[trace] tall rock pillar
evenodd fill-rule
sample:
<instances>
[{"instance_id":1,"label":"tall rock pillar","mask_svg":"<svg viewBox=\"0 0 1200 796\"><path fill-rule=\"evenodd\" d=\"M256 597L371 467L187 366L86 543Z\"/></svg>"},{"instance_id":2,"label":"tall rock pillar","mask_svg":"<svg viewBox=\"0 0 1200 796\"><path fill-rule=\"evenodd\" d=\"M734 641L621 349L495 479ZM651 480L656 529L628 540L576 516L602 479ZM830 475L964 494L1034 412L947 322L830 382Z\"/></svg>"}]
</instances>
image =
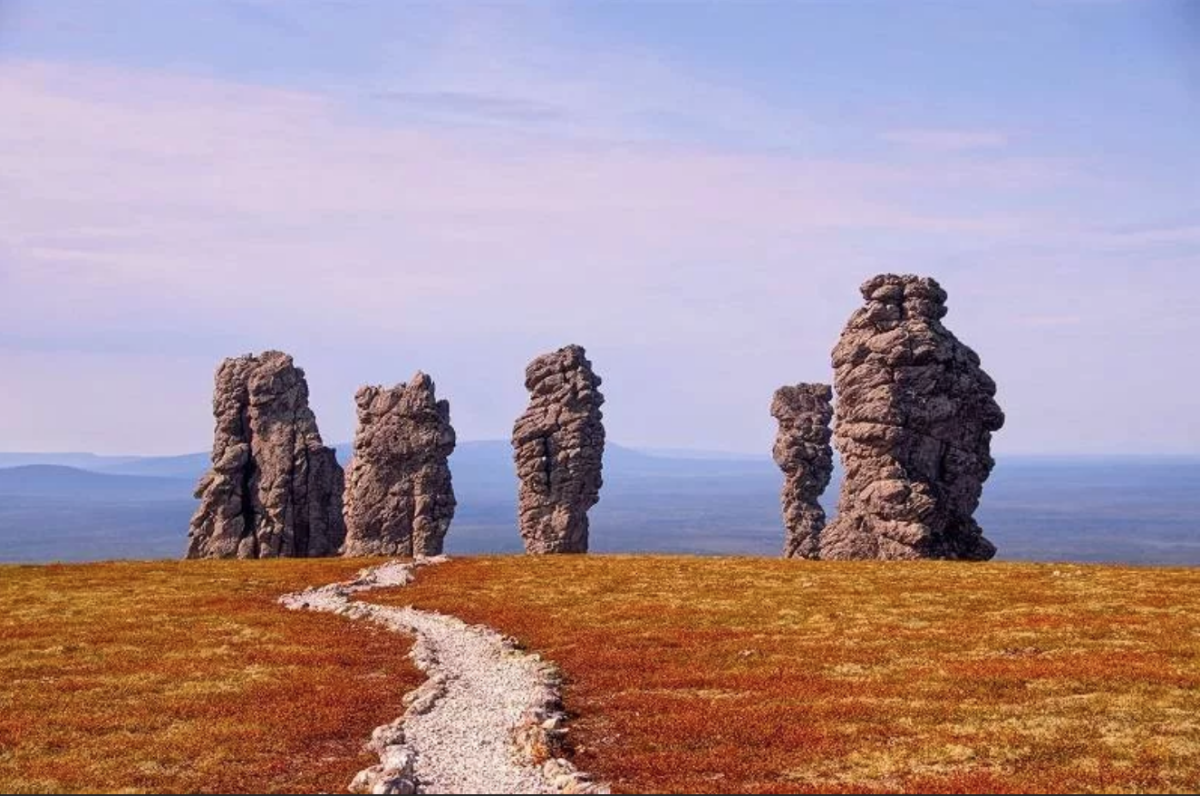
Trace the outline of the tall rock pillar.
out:
<instances>
[{"instance_id":1,"label":"tall rock pillar","mask_svg":"<svg viewBox=\"0 0 1200 796\"><path fill-rule=\"evenodd\" d=\"M588 511L599 499L605 433L600 408L604 399L598 388L602 380L594 373L582 347L571 345L535 359L526 369L525 385L530 394L529 406L514 426L512 442L519 481L519 528L527 553L587 553L589 540Z\"/></svg>"},{"instance_id":2,"label":"tall rock pillar","mask_svg":"<svg viewBox=\"0 0 1200 796\"><path fill-rule=\"evenodd\" d=\"M990 559L997 551L972 516L979 503L983 484L995 464L990 454L991 435L1003 426L1004 416L995 399L996 383L982 370L979 356L943 326L947 295L934 279L887 274L875 277L860 287L866 304L852 315L833 353L837 399L835 441L846 470L836 519L821 533L820 556L824 559Z\"/></svg>"},{"instance_id":3,"label":"tall rock pillar","mask_svg":"<svg viewBox=\"0 0 1200 796\"><path fill-rule=\"evenodd\" d=\"M216 374L213 408L216 424L211 469L201 478L194 495L201 503L190 524L187 558L256 558L336 556L345 536L342 514L343 471L332 448L324 446L308 401L308 386L303 372L286 353L269 351L257 356L248 355L224 360Z\"/></svg>"}]
</instances>

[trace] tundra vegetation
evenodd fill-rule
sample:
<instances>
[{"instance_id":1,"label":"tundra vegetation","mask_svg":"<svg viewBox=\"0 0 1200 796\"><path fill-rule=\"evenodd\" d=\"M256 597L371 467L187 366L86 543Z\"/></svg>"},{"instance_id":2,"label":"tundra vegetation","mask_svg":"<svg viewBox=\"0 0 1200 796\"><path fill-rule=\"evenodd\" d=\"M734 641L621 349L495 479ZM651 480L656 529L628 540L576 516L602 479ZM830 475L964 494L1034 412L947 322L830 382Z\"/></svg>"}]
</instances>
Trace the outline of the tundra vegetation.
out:
<instances>
[{"instance_id":1,"label":"tundra vegetation","mask_svg":"<svg viewBox=\"0 0 1200 796\"><path fill-rule=\"evenodd\" d=\"M1060 792L1197 791L1200 781L1200 571L1062 565L842 562L807 564L759 558L585 557L462 559L424 571L413 586L390 593L373 593L369 599L452 613L470 622L489 624L558 663L565 672L576 764L624 792Z\"/></svg>"},{"instance_id":2,"label":"tundra vegetation","mask_svg":"<svg viewBox=\"0 0 1200 796\"><path fill-rule=\"evenodd\" d=\"M1061 792L1196 792L1200 781L1200 570L1060 565L784 561L747 558L558 556L461 559L423 570L414 585L362 598L450 613L508 634L562 667L575 764L623 792ZM422 681L407 659L407 639L335 616L287 611L275 601L282 593L349 578L367 562L341 559L201 561L0 568L0 790L10 792L336 792L374 759L361 750L372 729L404 713L402 697Z\"/></svg>"},{"instance_id":3,"label":"tundra vegetation","mask_svg":"<svg viewBox=\"0 0 1200 796\"><path fill-rule=\"evenodd\" d=\"M335 616L289 612L275 602L280 595L316 583L345 580L366 562L337 559L265 561L195 561L0 568L0 778L0 793L110 792L340 792L358 770L376 761L361 749L372 729L404 712L400 699L424 679L406 657L410 642L402 636Z\"/></svg>"}]
</instances>

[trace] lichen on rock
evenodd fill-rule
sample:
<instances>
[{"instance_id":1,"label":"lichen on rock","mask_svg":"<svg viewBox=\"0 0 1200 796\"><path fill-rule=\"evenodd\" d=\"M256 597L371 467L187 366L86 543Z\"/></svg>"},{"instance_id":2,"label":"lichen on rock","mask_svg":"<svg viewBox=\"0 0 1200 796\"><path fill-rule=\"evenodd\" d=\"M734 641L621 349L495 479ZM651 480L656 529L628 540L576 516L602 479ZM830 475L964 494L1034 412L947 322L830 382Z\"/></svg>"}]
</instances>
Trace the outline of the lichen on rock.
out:
<instances>
[{"instance_id":1,"label":"lichen on rock","mask_svg":"<svg viewBox=\"0 0 1200 796\"><path fill-rule=\"evenodd\" d=\"M360 388L355 397L358 420L353 456L346 477L345 512L347 530L345 556L436 556L442 554L444 541L455 512L456 505L448 459L457 444L447 401L436 399L434 381L419 371L408 383L389 388L371 386Z\"/></svg>"},{"instance_id":2,"label":"lichen on rock","mask_svg":"<svg viewBox=\"0 0 1200 796\"><path fill-rule=\"evenodd\" d=\"M978 505L983 484L995 464L990 454L991 435L1004 425L1004 415L995 399L996 384L981 367L980 357L943 326L947 294L934 279L886 274L867 281L860 289L867 303L852 315L833 353L837 399L834 439L846 471L836 517L820 535L821 559L990 559L997 551L972 516Z\"/></svg>"},{"instance_id":3,"label":"lichen on rock","mask_svg":"<svg viewBox=\"0 0 1200 796\"><path fill-rule=\"evenodd\" d=\"M773 397L770 414L778 421L779 426L773 449L773 459L786 476L781 497L786 536L783 557L813 559L819 558L819 536L826 523L826 515L818 500L829 484L833 466L833 451L830 445L831 432L830 425L833 415L831 386L824 384L799 384L778 388Z\"/></svg>"},{"instance_id":4,"label":"lichen on rock","mask_svg":"<svg viewBox=\"0 0 1200 796\"><path fill-rule=\"evenodd\" d=\"M572 345L534 359L526 369L525 385L530 394L529 406L514 425L512 442L519 481L519 528L527 553L587 553L589 542L588 510L599 500L605 434L600 407L605 399L598 389L602 381L594 372L582 346Z\"/></svg>"},{"instance_id":5,"label":"lichen on rock","mask_svg":"<svg viewBox=\"0 0 1200 796\"><path fill-rule=\"evenodd\" d=\"M194 495L201 503L190 524L187 558L244 558L335 556L344 541L345 530L342 515L343 472L332 448L324 446L308 398L308 387L303 370L295 367L291 356L277 350L223 360L216 374L213 407L216 422L211 469L201 478Z\"/></svg>"}]
</instances>

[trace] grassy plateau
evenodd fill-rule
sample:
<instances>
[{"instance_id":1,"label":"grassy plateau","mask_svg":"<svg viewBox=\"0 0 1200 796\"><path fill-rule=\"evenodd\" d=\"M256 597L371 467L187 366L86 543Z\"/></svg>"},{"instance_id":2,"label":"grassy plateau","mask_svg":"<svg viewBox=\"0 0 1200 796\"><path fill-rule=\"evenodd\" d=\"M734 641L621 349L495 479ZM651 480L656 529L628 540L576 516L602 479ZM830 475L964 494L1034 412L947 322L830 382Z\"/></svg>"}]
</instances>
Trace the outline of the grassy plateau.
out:
<instances>
[{"instance_id":1,"label":"grassy plateau","mask_svg":"<svg viewBox=\"0 0 1200 796\"><path fill-rule=\"evenodd\" d=\"M560 665L569 681L566 694L578 764L625 792L966 791L1200 791L1200 570L956 563L815 563L772 560L584 556L580 557L464 559L424 571L414 586L370 599L448 612L512 635Z\"/></svg>"},{"instance_id":2,"label":"grassy plateau","mask_svg":"<svg viewBox=\"0 0 1200 796\"><path fill-rule=\"evenodd\" d=\"M970 791L1200 791L1200 570L1009 564L820 564L762 559L585 556L471 558L423 570L415 586L367 595L371 601L437 610L496 627L561 665L577 763L623 792ZM348 578L364 561L309 561L141 563L0 568L0 791L337 792L371 759L360 751L372 728L402 713L401 697L421 680L406 658L408 640L332 616L286 612L274 602L281 593Z\"/></svg>"},{"instance_id":3,"label":"grassy plateau","mask_svg":"<svg viewBox=\"0 0 1200 796\"><path fill-rule=\"evenodd\" d=\"M405 657L410 645L405 638L331 615L288 612L274 602L282 594L308 585L346 579L365 565L363 561L167 562L0 568L0 793L110 792L341 792L357 770L375 762L361 747L373 728L403 713L402 696L424 679Z\"/></svg>"}]
</instances>

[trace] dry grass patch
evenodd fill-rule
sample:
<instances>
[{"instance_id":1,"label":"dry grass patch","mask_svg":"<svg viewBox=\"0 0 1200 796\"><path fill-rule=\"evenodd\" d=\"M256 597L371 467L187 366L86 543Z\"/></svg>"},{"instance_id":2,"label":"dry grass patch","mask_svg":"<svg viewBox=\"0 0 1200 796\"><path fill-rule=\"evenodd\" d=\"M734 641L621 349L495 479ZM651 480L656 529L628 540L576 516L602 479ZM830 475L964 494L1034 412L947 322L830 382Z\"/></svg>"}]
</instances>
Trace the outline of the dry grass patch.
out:
<instances>
[{"instance_id":1,"label":"dry grass patch","mask_svg":"<svg viewBox=\"0 0 1200 796\"><path fill-rule=\"evenodd\" d=\"M578 715L572 732L580 764L627 792L964 791L1200 791L1200 571L998 564L819 564L765 560L586 556L582 557L463 559L422 573L416 585L369 599L442 611L510 633L560 664L568 677L567 706Z\"/></svg>"},{"instance_id":2,"label":"dry grass patch","mask_svg":"<svg viewBox=\"0 0 1200 796\"><path fill-rule=\"evenodd\" d=\"M13 793L106 792L341 792L356 771L375 762L360 749L372 728L402 713L401 697L424 679L405 658L410 643L402 637L332 615L290 613L274 602L282 593L348 578L365 564L359 561L168 562L0 568L0 791Z\"/></svg>"}]
</instances>

